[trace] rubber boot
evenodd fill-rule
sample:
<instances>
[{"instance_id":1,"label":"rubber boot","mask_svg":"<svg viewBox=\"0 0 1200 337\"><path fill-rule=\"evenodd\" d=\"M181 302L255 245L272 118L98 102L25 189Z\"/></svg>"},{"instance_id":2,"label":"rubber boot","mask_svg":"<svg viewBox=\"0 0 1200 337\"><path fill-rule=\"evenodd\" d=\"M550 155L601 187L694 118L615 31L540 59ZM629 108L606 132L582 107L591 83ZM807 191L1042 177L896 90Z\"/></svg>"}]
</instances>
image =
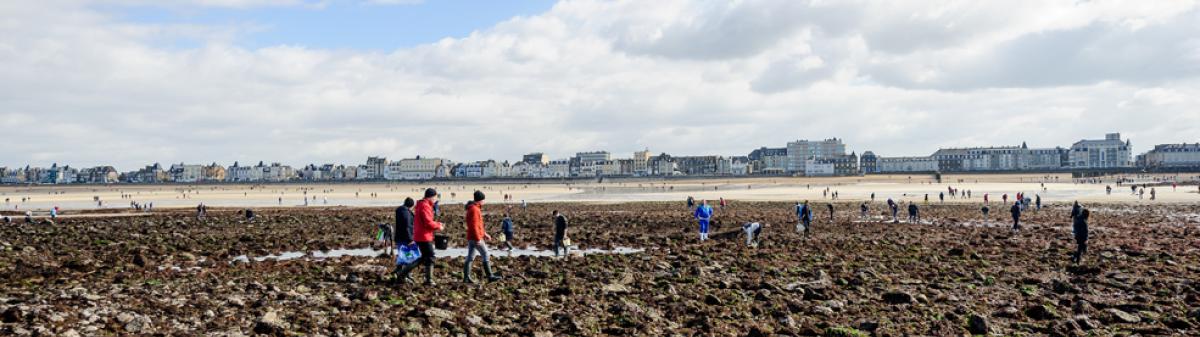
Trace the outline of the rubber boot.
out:
<instances>
[{"instance_id":1,"label":"rubber boot","mask_svg":"<svg viewBox=\"0 0 1200 337\"><path fill-rule=\"evenodd\" d=\"M490 264L489 259L483 259L483 265L488 282L493 282L497 281L501 279L501 277L494 274L491 268Z\"/></svg>"},{"instance_id":2,"label":"rubber boot","mask_svg":"<svg viewBox=\"0 0 1200 337\"><path fill-rule=\"evenodd\" d=\"M471 261L467 261L467 262L464 266L462 282L470 284L475 282L471 279L471 270L472 265Z\"/></svg>"},{"instance_id":3,"label":"rubber boot","mask_svg":"<svg viewBox=\"0 0 1200 337\"><path fill-rule=\"evenodd\" d=\"M402 266L397 267L396 274L397 280L401 283L408 283L414 281L410 275L413 269L417 267L418 263L409 263L409 264Z\"/></svg>"},{"instance_id":4,"label":"rubber boot","mask_svg":"<svg viewBox=\"0 0 1200 337\"><path fill-rule=\"evenodd\" d=\"M433 267L434 266L430 265L426 267L424 275L425 283L427 285L431 286L435 285L432 278L432 271Z\"/></svg>"}]
</instances>

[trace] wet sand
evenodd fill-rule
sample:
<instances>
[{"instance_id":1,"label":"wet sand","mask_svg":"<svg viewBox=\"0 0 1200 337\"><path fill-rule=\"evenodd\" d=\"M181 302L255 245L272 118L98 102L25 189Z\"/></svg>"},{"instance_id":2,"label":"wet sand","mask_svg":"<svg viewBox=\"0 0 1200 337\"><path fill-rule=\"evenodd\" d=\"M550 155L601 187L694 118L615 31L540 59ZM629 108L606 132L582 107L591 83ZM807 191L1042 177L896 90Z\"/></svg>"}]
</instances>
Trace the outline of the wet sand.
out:
<instances>
[{"instance_id":1,"label":"wet sand","mask_svg":"<svg viewBox=\"0 0 1200 337\"><path fill-rule=\"evenodd\" d=\"M1128 177L1139 183L1155 184L1154 178L1172 178L1186 183L1173 190L1169 184L1154 186L1158 200L1150 201L1148 193L1140 199L1125 186L1116 186L1114 177L1104 177L1105 184L1080 184L1064 174L946 175L939 184L930 175L872 175L863 177L809 178L744 178L673 180L649 179L607 179L602 183L594 181L518 183L483 183L467 181L411 183L285 184L251 185L222 184L208 185L126 185L92 186L49 185L0 187L0 198L10 199L0 208L6 211L47 210L56 206L69 215L71 211L104 209L115 210L130 209L130 201L145 205L153 203L156 208L190 208L202 203L214 207L307 207L334 206L369 207L398 205L405 197L419 197L425 187L438 187L446 204L463 203L475 189L487 192L494 203L502 203L500 195L509 194L514 198L508 204L518 204L523 200L530 202L581 202L598 203L644 201L681 201L690 196L700 199L742 201L769 201L832 200L824 191L838 192L840 201L867 201L874 192L877 200L923 201L927 193L931 202L938 202L938 193L953 187L963 191L971 190L972 198L957 198L947 195L945 203L980 203L985 193L993 201L999 201L1004 193L1012 200L1019 191L1031 195L1040 194L1045 203L1079 200L1089 202L1171 203L1200 201L1195 174ZM1111 195L1105 193L1106 184L1114 187ZM93 201L96 196L103 201L103 207ZM24 197L33 198L26 202L19 202Z\"/></svg>"}]
</instances>

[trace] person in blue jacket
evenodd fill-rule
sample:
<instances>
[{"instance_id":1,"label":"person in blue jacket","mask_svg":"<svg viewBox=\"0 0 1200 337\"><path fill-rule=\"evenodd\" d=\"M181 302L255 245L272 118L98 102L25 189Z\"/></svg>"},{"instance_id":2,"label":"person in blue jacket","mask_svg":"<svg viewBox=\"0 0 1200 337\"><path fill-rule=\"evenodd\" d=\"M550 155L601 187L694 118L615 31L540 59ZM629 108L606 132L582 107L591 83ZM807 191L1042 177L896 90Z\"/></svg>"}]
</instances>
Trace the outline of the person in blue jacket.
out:
<instances>
[{"instance_id":1,"label":"person in blue jacket","mask_svg":"<svg viewBox=\"0 0 1200 337\"><path fill-rule=\"evenodd\" d=\"M502 229L502 233L505 237L505 244L510 252L513 250L512 239L513 241L513 224L512 220L509 215L505 213L501 225Z\"/></svg>"},{"instance_id":2,"label":"person in blue jacket","mask_svg":"<svg viewBox=\"0 0 1200 337\"><path fill-rule=\"evenodd\" d=\"M808 233L811 226L812 216L812 211L808 204L808 201L804 201L804 202L796 206L796 213L799 221L797 231L799 232Z\"/></svg>"},{"instance_id":3,"label":"person in blue jacket","mask_svg":"<svg viewBox=\"0 0 1200 337\"><path fill-rule=\"evenodd\" d=\"M708 239L709 224L713 215L713 211L712 207L708 205L706 200L702 200L696 209L693 215L699 221L699 236L701 241L704 241Z\"/></svg>"}]
</instances>

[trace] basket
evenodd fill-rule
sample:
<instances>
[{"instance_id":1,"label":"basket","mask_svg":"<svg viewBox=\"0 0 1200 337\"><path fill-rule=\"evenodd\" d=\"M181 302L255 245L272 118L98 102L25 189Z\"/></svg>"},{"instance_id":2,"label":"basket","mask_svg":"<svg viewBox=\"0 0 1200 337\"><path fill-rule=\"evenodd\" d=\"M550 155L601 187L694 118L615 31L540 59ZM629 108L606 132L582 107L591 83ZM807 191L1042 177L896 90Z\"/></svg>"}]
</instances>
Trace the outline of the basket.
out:
<instances>
[{"instance_id":1,"label":"basket","mask_svg":"<svg viewBox=\"0 0 1200 337\"><path fill-rule=\"evenodd\" d=\"M436 249L440 250L444 250L448 249L449 236L443 235L434 235L434 245Z\"/></svg>"}]
</instances>

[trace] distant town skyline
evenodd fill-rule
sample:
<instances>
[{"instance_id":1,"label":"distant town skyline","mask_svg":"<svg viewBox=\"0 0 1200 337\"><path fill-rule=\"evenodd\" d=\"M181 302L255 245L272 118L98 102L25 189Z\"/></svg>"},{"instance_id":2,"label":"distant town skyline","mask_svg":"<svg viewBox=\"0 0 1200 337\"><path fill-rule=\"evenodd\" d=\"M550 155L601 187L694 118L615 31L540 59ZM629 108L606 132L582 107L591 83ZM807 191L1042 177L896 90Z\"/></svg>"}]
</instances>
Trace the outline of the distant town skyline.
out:
<instances>
[{"instance_id":1,"label":"distant town skyline","mask_svg":"<svg viewBox=\"0 0 1200 337\"><path fill-rule=\"evenodd\" d=\"M463 162L491 159L516 161L530 151L561 159L583 151L606 150L622 157L647 148L656 154L745 156L750 150L800 139L844 138L849 152L873 151L885 156L927 156L939 148L985 146L1055 147L1120 131L1139 155L1159 144L1196 143L1200 137L1200 15L1195 2L906 2L753 0L749 1L512 1L278 0L80 1L52 0L0 2L0 32L0 127L6 131L0 166L111 165L127 171L152 163L218 164L272 162L292 164L359 163L368 156L449 158Z\"/></svg>"}]
</instances>

